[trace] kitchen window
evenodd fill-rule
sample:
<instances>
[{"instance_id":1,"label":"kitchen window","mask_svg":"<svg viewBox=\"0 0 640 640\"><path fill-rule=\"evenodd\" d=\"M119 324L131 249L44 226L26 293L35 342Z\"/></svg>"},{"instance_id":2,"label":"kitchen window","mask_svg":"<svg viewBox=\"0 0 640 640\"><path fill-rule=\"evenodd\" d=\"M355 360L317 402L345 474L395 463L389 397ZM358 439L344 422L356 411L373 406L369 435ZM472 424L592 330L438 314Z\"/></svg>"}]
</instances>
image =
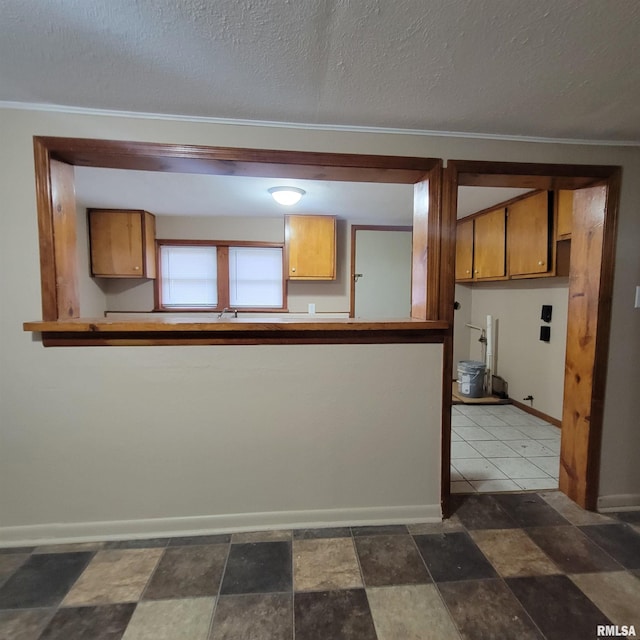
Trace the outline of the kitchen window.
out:
<instances>
[{"instance_id":1,"label":"kitchen window","mask_svg":"<svg viewBox=\"0 0 640 640\"><path fill-rule=\"evenodd\" d=\"M158 259L159 275L156 287L156 309L161 311L182 310L219 310L229 307L255 311L286 310L286 283L284 279L283 248L281 244L245 242L191 241L158 240Z\"/></svg>"}]
</instances>

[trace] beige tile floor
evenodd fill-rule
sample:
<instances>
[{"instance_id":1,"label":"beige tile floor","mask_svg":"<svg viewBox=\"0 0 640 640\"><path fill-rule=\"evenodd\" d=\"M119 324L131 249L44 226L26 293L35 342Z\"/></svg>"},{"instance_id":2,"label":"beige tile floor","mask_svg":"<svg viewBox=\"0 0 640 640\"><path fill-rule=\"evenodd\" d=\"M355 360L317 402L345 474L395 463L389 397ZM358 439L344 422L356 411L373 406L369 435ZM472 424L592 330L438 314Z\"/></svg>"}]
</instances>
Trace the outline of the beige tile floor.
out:
<instances>
[{"instance_id":1,"label":"beige tile floor","mask_svg":"<svg viewBox=\"0 0 640 640\"><path fill-rule=\"evenodd\" d=\"M537 490L556 489L558 485L560 442L560 429L511 405L454 405L452 409L451 484L451 493L486 493L506 491Z\"/></svg>"}]
</instances>

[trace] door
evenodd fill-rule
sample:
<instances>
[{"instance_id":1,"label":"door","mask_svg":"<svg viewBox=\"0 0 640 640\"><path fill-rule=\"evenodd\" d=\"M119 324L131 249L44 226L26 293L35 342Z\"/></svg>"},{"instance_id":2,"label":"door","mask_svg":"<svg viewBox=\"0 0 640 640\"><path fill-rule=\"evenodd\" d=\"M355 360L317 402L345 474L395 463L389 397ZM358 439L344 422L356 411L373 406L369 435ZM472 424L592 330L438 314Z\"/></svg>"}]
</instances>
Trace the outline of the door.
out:
<instances>
[{"instance_id":1,"label":"door","mask_svg":"<svg viewBox=\"0 0 640 640\"><path fill-rule=\"evenodd\" d=\"M410 227L403 228L393 227L361 227L353 226L352 231L353 236L352 277L354 281L352 307L354 316L361 318L409 318L411 313L412 232Z\"/></svg>"}]
</instances>

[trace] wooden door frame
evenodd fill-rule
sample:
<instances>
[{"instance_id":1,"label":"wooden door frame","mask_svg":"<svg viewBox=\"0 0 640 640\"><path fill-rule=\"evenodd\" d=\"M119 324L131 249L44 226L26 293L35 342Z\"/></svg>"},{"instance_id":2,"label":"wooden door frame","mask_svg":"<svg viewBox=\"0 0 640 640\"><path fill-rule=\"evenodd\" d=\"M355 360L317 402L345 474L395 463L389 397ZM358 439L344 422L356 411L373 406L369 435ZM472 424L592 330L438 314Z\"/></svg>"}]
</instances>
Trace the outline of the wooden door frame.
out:
<instances>
[{"instance_id":1,"label":"wooden door frame","mask_svg":"<svg viewBox=\"0 0 640 640\"><path fill-rule=\"evenodd\" d=\"M321 180L415 184L414 209L414 227L420 225L424 246L412 262L412 277L420 273L424 286L417 303L412 299L412 316L422 320L437 320L442 303L438 296L442 268L433 258L440 255L439 234L441 224L440 181L442 160L435 158L313 152L171 144L95 139L33 136L40 251L40 264L43 320L54 321L79 318L81 314L78 297L78 268L75 254L76 212L75 207L73 166L80 166L185 173ZM430 186L428 198L419 198L416 189L427 181ZM428 254L429 262L422 258Z\"/></svg>"},{"instance_id":2,"label":"wooden door frame","mask_svg":"<svg viewBox=\"0 0 640 640\"><path fill-rule=\"evenodd\" d=\"M579 297L588 302L589 324L595 329L588 337L596 346L587 358L569 352L574 346L568 344L566 360L572 367L565 366L565 392L567 388L567 376L572 376L572 382L584 385L589 392L578 397L565 394L563 417L574 428L581 427L580 437L585 448L577 452L569 438L563 436L561 448L560 490L585 509L595 510L597 504L604 401L609 341L615 253L615 244L621 180L621 167L612 166L538 164L450 160L445 170L443 198L443 224L448 231L442 239L441 249L447 256L443 263L441 300L448 300L451 305L450 315L441 317L453 324L455 233L458 186L514 187L537 189L578 189L601 185L606 189L603 213L597 223L601 230L590 249L602 259L585 263L583 274L596 285L594 291L578 289L572 272L569 285L569 297ZM450 499L450 449L451 427L443 418L442 457L442 497L443 511L448 514ZM450 412L451 404L450 382L453 374L453 344L450 336L444 343L444 375L450 386L443 385L443 413ZM590 235L590 230L584 229L584 237ZM569 315L568 323L577 322Z\"/></svg>"},{"instance_id":3,"label":"wooden door frame","mask_svg":"<svg viewBox=\"0 0 640 640\"><path fill-rule=\"evenodd\" d=\"M370 231L412 231L414 226L400 225L351 225L350 250L350 305L349 318L355 318L355 282L356 248L356 235L357 231L369 230Z\"/></svg>"}]
</instances>

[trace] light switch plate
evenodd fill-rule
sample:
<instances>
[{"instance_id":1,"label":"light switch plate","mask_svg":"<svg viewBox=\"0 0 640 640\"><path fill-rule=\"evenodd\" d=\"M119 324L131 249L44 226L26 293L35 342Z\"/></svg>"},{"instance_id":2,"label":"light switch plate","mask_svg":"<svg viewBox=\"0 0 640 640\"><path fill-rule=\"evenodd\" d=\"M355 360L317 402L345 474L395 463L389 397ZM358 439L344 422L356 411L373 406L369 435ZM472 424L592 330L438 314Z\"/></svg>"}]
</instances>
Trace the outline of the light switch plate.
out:
<instances>
[{"instance_id":1,"label":"light switch plate","mask_svg":"<svg viewBox=\"0 0 640 640\"><path fill-rule=\"evenodd\" d=\"M635 308L640 308L640 286L636 286L635 299Z\"/></svg>"}]
</instances>

